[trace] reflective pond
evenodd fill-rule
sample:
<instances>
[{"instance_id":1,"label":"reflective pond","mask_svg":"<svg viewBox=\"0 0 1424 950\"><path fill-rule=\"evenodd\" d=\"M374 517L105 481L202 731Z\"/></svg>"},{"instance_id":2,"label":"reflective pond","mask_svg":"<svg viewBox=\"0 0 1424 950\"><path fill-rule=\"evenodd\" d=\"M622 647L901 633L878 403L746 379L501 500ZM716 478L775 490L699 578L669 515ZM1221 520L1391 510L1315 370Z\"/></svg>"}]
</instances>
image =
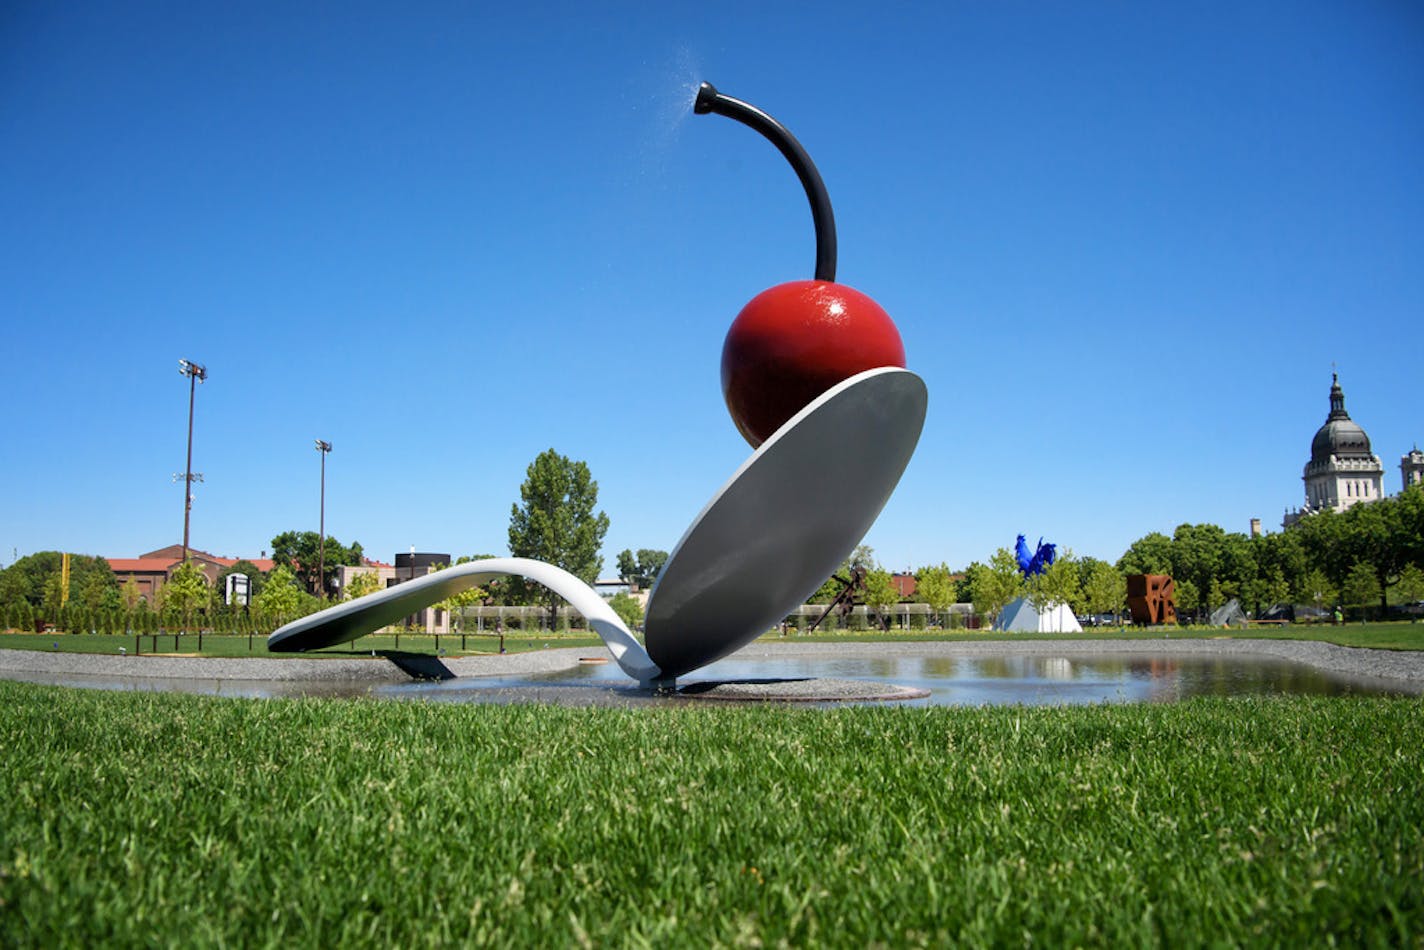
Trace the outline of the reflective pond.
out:
<instances>
[{"instance_id":1,"label":"reflective pond","mask_svg":"<svg viewBox=\"0 0 1424 950\"><path fill-rule=\"evenodd\" d=\"M1329 672L1287 661L1229 656L1136 655L1075 653L1069 656L1018 654L1000 656L786 657L731 658L708 666L678 682L682 688L721 681L833 679L893 684L928 692L926 698L899 701L907 705L1069 705L1111 702L1171 702L1201 696L1285 695L1411 695L1421 690L1409 684ZM591 663L555 673L505 677L471 677L402 683L222 680L44 674L5 674L11 678L87 688L148 691L167 691L254 698L309 696L496 703L538 701L577 705L637 706L698 701L685 697L655 695L637 688L613 663Z\"/></svg>"},{"instance_id":2,"label":"reflective pond","mask_svg":"<svg viewBox=\"0 0 1424 950\"><path fill-rule=\"evenodd\" d=\"M792 657L728 659L710 665L679 681L680 688L716 681L823 678L873 681L927 691L927 698L900 701L908 705L1070 705L1115 702L1176 701L1202 696L1288 695L1408 695L1408 684L1324 671L1302 664L1276 660L1233 657L1133 656L1079 654L1064 656L1022 654L996 657ZM578 692L607 692L631 702L659 701L634 688L614 664L588 665L539 677L462 679L377 687L372 695L445 701L506 701L502 693L534 690L550 701L578 701Z\"/></svg>"}]
</instances>

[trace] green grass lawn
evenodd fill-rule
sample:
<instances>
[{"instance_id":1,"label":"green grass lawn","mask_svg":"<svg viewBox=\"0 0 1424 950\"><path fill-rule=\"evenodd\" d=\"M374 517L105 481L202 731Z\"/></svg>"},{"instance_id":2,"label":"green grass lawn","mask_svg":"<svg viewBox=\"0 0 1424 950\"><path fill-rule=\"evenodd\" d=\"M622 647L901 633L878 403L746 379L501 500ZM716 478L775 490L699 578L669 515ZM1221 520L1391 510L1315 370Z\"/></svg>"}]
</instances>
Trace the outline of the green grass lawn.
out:
<instances>
[{"instance_id":1,"label":"green grass lawn","mask_svg":"<svg viewBox=\"0 0 1424 950\"><path fill-rule=\"evenodd\" d=\"M808 643L824 643L1097 639L1108 640L1182 638L1250 638L1320 640L1346 646L1409 650L1424 649L1424 624L1404 622L1324 625L1253 626L1246 630L1215 628L1101 628L1073 634L1042 634L931 630L838 632L809 635L769 633L763 640ZM497 653L499 642L497 636L469 634L462 643L458 635L363 636L353 643L305 654L268 654L263 637L204 635L200 652L196 634L166 635L141 637L141 650L148 653L218 656L350 657L391 650L432 655L442 651L449 656ZM0 633L0 648L89 653L118 653L121 648L132 654L135 649L134 637L81 634L30 634ZM504 645L509 652L522 652L550 647L600 646L600 639L584 631L515 633L507 634Z\"/></svg>"},{"instance_id":2,"label":"green grass lawn","mask_svg":"<svg viewBox=\"0 0 1424 950\"><path fill-rule=\"evenodd\" d=\"M0 946L471 944L516 945L1129 945L1418 945L1424 935L1424 707L1415 699L1249 699L1081 708L670 708L622 710L318 700L236 700L168 694L94 692L0 681Z\"/></svg>"}]
</instances>

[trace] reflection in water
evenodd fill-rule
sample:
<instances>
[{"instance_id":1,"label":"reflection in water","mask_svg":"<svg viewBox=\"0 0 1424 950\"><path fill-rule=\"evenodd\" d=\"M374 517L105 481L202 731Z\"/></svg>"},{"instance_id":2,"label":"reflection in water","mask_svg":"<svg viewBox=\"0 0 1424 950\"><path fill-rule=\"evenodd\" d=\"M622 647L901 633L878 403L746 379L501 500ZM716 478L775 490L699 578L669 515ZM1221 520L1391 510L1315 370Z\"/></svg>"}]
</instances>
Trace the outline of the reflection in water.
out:
<instances>
[{"instance_id":1,"label":"reflection in water","mask_svg":"<svg viewBox=\"0 0 1424 950\"><path fill-rule=\"evenodd\" d=\"M1285 695L1402 695L1406 690L1401 685L1322 671L1286 661L1232 657L1134 657L1076 654L1071 657L1018 655L989 657L766 658L721 660L680 681L680 685L726 680L825 678L879 681L929 691L929 698L908 702L913 705L1072 705L1111 702L1178 701L1199 696ZM565 672L520 680L458 679L436 684L416 684L379 688L377 694L481 702L491 689L597 687L618 692L621 697L634 701L639 695L616 668L583 667Z\"/></svg>"},{"instance_id":2,"label":"reflection in water","mask_svg":"<svg viewBox=\"0 0 1424 950\"><path fill-rule=\"evenodd\" d=\"M1408 686L1324 671L1287 661L1233 657L1130 657L1075 653L1072 658L1050 655L1016 655L985 657L895 657L851 658L804 657L728 659L707 666L680 684L733 680L827 678L877 681L926 690L930 697L908 702L912 705L1072 705L1111 702L1178 701L1201 696L1284 695L1404 695ZM616 666L581 664L566 671L539 676L459 678L441 681L374 685L362 682L326 682L163 679L37 674L6 674L13 678L60 685L119 690L167 691L254 698L297 696L368 697L458 702L517 702L534 700L578 704L642 705L669 701L636 688Z\"/></svg>"}]
</instances>

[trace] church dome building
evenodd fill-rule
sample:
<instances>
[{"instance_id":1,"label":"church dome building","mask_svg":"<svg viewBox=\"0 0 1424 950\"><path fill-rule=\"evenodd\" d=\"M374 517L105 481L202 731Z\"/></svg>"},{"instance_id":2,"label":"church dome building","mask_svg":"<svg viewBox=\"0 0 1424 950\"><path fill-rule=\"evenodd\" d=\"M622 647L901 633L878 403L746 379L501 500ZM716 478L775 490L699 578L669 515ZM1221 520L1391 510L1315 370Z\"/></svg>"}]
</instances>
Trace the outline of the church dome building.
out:
<instances>
[{"instance_id":1,"label":"church dome building","mask_svg":"<svg viewBox=\"0 0 1424 950\"><path fill-rule=\"evenodd\" d=\"M1300 510L1287 513L1284 522L1287 527L1306 515L1326 509L1343 511L1357 503L1374 501L1383 497L1383 464L1372 452L1369 437L1346 411L1343 392L1336 373L1332 375L1329 415L1312 440L1310 459L1304 467L1305 504Z\"/></svg>"}]
</instances>

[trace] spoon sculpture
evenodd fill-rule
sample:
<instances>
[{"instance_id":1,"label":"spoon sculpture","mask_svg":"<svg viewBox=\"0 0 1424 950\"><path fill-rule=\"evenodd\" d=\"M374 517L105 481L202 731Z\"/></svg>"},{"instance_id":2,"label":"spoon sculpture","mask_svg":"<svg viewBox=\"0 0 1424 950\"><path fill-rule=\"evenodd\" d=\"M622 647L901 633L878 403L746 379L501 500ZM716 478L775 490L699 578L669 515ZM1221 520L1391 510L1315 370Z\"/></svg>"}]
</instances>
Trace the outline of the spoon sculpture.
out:
<instances>
[{"instance_id":1,"label":"spoon sculpture","mask_svg":"<svg viewBox=\"0 0 1424 950\"><path fill-rule=\"evenodd\" d=\"M835 236L829 201L814 166L790 133L759 110L720 94L704 82L694 109L728 115L761 131L791 160L810 196L818 235L817 280L776 286L751 302L734 323L722 355L724 389L735 423L756 449L701 511L673 549L650 595L645 621L645 647L586 583L558 567L529 559L497 558L463 564L327 609L284 626L268 637L269 651L305 651L347 642L456 594L505 575L525 576L557 592L587 619L625 673L645 686L672 688L676 678L739 649L775 625L809 597L864 537L894 490L918 443L928 403L924 381L904 368L903 348L893 324L869 297L835 283Z\"/></svg>"}]
</instances>

